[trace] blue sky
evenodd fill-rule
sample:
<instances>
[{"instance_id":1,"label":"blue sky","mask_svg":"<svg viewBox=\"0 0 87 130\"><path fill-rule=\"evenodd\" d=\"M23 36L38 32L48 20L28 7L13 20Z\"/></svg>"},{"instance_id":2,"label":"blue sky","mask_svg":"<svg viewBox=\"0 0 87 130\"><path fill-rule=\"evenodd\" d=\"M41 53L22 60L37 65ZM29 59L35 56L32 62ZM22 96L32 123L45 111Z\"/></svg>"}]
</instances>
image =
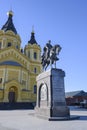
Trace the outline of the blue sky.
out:
<instances>
[{"instance_id":1,"label":"blue sky","mask_svg":"<svg viewBox=\"0 0 87 130\"><path fill-rule=\"evenodd\" d=\"M87 91L87 40L87 0L0 0L0 29L5 22L6 22L7 18L6 13L11 9L13 10L14 14L13 20L16 28L21 38L22 42L22 47L24 47L27 43L30 38L33 24L34 26L36 40L41 46L43 48L49 39L50 41L51 39L52 44L59 44L63 48L62 49L59 55L60 60L57 63L57 67L62 69L64 70L66 74L65 81L65 90L67 91L71 91L82 90Z\"/></svg>"}]
</instances>

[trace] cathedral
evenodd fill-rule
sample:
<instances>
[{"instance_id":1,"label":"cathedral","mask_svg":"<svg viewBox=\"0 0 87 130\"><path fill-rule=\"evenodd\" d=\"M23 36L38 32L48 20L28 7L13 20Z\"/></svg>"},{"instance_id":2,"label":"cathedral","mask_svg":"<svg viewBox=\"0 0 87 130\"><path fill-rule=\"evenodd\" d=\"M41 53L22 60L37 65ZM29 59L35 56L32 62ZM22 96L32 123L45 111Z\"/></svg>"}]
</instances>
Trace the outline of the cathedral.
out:
<instances>
[{"instance_id":1,"label":"cathedral","mask_svg":"<svg viewBox=\"0 0 87 130\"><path fill-rule=\"evenodd\" d=\"M10 11L6 14L8 14L8 18L6 22L2 27L0 30L0 103L4 103L23 102L33 102L33 104L36 100L37 88L36 80L36 76L41 72L41 48L40 46L35 39L35 34L33 30L32 30L30 39L28 41L23 49L21 49L21 39L14 25L13 20L13 13L14 12Z\"/></svg>"}]
</instances>

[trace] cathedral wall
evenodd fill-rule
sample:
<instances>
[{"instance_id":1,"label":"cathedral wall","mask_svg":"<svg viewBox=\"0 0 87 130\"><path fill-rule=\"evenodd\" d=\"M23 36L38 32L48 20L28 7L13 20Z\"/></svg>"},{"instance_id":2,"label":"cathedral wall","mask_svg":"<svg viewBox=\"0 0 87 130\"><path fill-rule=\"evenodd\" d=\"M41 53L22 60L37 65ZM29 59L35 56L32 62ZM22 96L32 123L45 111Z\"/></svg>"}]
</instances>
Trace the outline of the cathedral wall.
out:
<instances>
[{"instance_id":1,"label":"cathedral wall","mask_svg":"<svg viewBox=\"0 0 87 130\"><path fill-rule=\"evenodd\" d=\"M4 75L5 69L1 68L0 71L0 89L3 89L3 85Z\"/></svg>"},{"instance_id":2,"label":"cathedral wall","mask_svg":"<svg viewBox=\"0 0 87 130\"><path fill-rule=\"evenodd\" d=\"M25 102L34 102L36 101L36 97L37 91L36 93L36 88L35 86L37 85L36 80L36 76L38 75L39 71L39 66L36 67L36 65L29 65L31 66L31 70L29 71L24 68L25 67L19 66L13 66L7 65L4 65L0 66L0 79L2 79L0 83L0 102L8 102L8 94L11 87L17 87L15 88L19 90L16 90L20 92L16 92L20 95L20 101L19 99L16 101L20 102L18 101ZM34 67L38 68L37 69L36 72L34 71ZM17 88L20 86L20 89ZM15 83L16 81L17 85Z\"/></svg>"},{"instance_id":3,"label":"cathedral wall","mask_svg":"<svg viewBox=\"0 0 87 130\"><path fill-rule=\"evenodd\" d=\"M30 92L32 91L29 91L30 87L29 76L29 74L27 70L21 67L13 66L0 66L0 79L2 79L0 83L0 102L9 102L8 100L8 96L9 92L11 89L11 88L16 90L16 96L17 100L15 101L20 102L27 102L31 101L31 94Z\"/></svg>"},{"instance_id":4,"label":"cathedral wall","mask_svg":"<svg viewBox=\"0 0 87 130\"><path fill-rule=\"evenodd\" d=\"M7 72L8 81L12 80L16 80L19 81L19 72L21 71L14 69L8 69Z\"/></svg>"}]
</instances>

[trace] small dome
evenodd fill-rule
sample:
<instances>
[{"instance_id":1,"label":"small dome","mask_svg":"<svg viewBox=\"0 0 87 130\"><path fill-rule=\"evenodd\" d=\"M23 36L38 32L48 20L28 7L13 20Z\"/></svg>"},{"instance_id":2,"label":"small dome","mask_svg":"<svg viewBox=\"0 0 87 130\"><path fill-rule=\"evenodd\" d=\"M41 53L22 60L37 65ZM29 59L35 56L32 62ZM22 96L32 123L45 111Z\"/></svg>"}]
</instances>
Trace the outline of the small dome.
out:
<instances>
[{"instance_id":1,"label":"small dome","mask_svg":"<svg viewBox=\"0 0 87 130\"><path fill-rule=\"evenodd\" d=\"M11 10L8 12L7 13L8 17L11 16L13 16L13 11Z\"/></svg>"},{"instance_id":2,"label":"small dome","mask_svg":"<svg viewBox=\"0 0 87 130\"><path fill-rule=\"evenodd\" d=\"M33 45L33 44L37 44L37 43L35 39L34 33L35 34L32 30L31 35L31 37L29 41L27 42L29 43Z\"/></svg>"}]
</instances>

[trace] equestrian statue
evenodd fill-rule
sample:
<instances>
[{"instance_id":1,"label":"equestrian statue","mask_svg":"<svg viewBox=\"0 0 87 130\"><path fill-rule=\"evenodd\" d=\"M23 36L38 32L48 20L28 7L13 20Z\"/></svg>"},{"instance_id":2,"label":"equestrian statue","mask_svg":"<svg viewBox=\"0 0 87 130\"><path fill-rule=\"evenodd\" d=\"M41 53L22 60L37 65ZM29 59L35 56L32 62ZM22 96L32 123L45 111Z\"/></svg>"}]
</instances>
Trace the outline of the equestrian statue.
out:
<instances>
[{"instance_id":1,"label":"equestrian statue","mask_svg":"<svg viewBox=\"0 0 87 130\"><path fill-rule=\"evenodd\" d=\"M49 40L47 44L46 42L46 45L43 49L43 53L41 57L41 63L43 67L43 68L45 71L50 64L51 68L52 68L52 64L54 64L56 69L56 60L57 61L60 59L56 56L60 54L59 53L61 49L60 45L58 45L58 44L53 46L51 45L51 41Z\"/></svg>"}]
</instances>

